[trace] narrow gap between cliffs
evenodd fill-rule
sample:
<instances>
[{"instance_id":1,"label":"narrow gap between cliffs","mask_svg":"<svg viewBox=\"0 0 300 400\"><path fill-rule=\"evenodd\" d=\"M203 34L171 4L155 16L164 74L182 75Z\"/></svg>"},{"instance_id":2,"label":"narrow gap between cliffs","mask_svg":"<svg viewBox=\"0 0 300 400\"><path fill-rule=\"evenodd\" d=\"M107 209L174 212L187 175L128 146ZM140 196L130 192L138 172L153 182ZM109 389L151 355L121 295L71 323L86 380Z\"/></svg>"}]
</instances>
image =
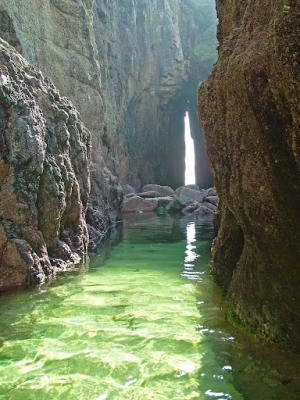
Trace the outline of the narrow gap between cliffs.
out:
<instances>
[{"instance_id":1,"label":"narrow gap between cliffs","mask_svg":"<svg viewBox=\"0 0 300 400\"><path fill-rule=\"evenodd\" d=\"M191 184L195 184L195 158L194 141L192 137L191 138L190 125L189 116L188 112L186 112L184 120L185 132L185 185Z\"/></svg>"}]
</instances>

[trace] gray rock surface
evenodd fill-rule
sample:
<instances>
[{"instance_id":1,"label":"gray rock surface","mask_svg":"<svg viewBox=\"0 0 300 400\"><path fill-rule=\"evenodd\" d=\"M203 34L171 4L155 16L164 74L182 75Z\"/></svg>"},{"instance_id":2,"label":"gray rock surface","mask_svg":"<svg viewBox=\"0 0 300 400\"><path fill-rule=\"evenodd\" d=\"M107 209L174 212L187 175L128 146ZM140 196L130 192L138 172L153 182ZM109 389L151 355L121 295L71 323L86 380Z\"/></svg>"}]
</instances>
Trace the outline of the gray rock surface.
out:
<instances>
[{"instance_id":1,"label":"gray rock surface","mask_svg":"<svg viewBox=\"0 0 300 400\"><path fill-rule=\"evenodd\" d=\"M155 184L147 184L142 188L142 192L146 192L153 191L159 194L159 196L163 197L168 196L175 196L175 192L174 191L171 187L167 186L163 186Z\"/></svg>"},{"instance_id":2,"label":"gray rock surface","mask_svg":"<svg viewBox=\"0 0 300 400\"><path fill-rule=\"evenodd\" d=\"M183 187L180 191L179 197L184 201L186 202L189 200L193 200L198 202L199 203L203 202L204 196L204 191L194 190L187 187Z\"/></svg>"},{"instance_id":3,"label":"gray rock surface","mask_svg":"<svg viewBox=\"0 0 300 400\"><path fill-rule=\"evenodd\" d=\"M199 205L199 207L194 211L198 214L196 215L202 216L206 216L213 215L213 211L204 205Z\"/></svg>"},{"instance_id":4,"label":"gray rock surface","mask_svg":"<svg viewBox=\"0 0 300 400\"><path fill-rule=\"evenodd\" d=\"M160 193L154 190L150 191L149 191L137 193L138 196L145 198L152 198L159 197L160 195Z\"/></svg>"},{"instance_id":5,"label":"gray rock surface","mask_svg":"<svg viewBox=\"0 0 300 400\"><path fill-rule=\"evenodd\" d=\"M127 199L125 199L123 206L123 211L124 213L131 212L141 212L154 211L158 206L158 201L155 199L145 199L138 196L134 196Z\"/></svg>"},{"instance_id":6,"label":"gray rock surface","mask_svg":"<svg viewBox=\"0 0 300 400\"><path fill-rule=\"evenodd\" d=\"M206 201L216 206L217 208L219 204L219 197L217 196L206 196L205 198L205 202Z\"/></svg>"},{"instance_id":7,"label":"gray rock surface","mask_svg":"<svg viewBox=\"0 0 300 400\"><path fill-rule=\"evenodd\" d=\"M135 193L135 191L133 187L127 184L123 185L122 186L123 195L125 196L130 194L130 195Z\"/></svg>"}]
</instances>

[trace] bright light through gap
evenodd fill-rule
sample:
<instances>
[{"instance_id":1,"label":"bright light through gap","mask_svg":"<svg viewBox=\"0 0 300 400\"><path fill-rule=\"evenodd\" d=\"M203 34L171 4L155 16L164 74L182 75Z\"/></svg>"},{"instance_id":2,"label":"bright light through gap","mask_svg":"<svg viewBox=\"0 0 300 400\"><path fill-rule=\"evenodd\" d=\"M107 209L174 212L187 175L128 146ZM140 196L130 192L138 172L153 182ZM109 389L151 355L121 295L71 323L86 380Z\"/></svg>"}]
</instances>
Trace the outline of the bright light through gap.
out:
<instances>
[{"instance_id":1,"label":"bright light through gap","mask_svg":"<svg viewBox=\"0 0 300 400\"><path fill-rule=\"evenodd\" d=\"M187 111L184 119L185 127L185 185L191 184L195 184L195 158L194 145L194 141L191 136L190 131L190 129L189 116Z\"/></svg>"}]
</instances>

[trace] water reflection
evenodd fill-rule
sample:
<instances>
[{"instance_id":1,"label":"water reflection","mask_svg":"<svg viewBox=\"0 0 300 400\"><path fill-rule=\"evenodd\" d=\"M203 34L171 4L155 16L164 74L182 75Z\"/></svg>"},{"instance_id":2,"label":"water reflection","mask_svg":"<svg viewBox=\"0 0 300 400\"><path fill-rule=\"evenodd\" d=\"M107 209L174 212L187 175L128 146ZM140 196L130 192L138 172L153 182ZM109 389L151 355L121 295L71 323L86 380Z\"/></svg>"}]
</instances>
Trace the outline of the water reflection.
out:
<instances>
[{"instance_id":1,"label":"water reflection","mask_svg":"<svg viewBox=\"0 0 300 400\"><path fill-rule=\"evenodd\" d=\"M198 280L201 273L202 272L196 271L194 269L194 263L200 256L195 252L196 246L195 244L196 240L196 229L195 222L189 222L186 227L186 246L184 264L184 269L181 274L183 276L189 279L194 280Z\"/></svg>"}]
</instances>

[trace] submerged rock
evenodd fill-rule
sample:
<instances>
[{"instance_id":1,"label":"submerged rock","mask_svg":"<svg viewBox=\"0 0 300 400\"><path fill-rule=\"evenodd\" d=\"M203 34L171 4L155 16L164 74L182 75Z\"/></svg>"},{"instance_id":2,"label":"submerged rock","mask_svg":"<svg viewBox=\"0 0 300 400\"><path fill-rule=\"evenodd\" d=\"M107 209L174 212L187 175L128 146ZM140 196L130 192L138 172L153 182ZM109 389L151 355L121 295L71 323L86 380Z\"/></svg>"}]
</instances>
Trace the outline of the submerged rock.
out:
<instances>
[{"instance_id":1,"label":"submerged rock","mask_svg":"<svg viewBox=\"0 0 300 400\"><path fill-rule=\"evenodd\" d=\"M219 219L220 227L213 248L212 270L215 278L227 293L228 311L232 316L255 332L300 353L300 293L299 289L300 275L299 261L300 257L300 114L300 66L299 33L300 15L299 2L267 0L263 4L253 0L241 2L226 2L219 0L217 4L219 19L218 34L219 44L219 59L207 82L199 86L199 114L206 138L207 149L212 165L214 181L221 203Z\"/></svg>"},{"instance_id":2,"label":"submerged rock","mask_svg":"<svg viewBox=\"0 0 300 400\"><path fill-rule=\"evenodd\" d=\"M0 198L0 287L14 286L41 282L55 274L58 264L60 268L81 261L87 253L88 237L85 215L90 189L89 169L90 155L90 133L84 126L77 111L67 98L61 97L51 81L27 63L10 45L0 39L0 65L7 79L0 84L0 181L1 185Z\"/></svg>"}]
</instances>

